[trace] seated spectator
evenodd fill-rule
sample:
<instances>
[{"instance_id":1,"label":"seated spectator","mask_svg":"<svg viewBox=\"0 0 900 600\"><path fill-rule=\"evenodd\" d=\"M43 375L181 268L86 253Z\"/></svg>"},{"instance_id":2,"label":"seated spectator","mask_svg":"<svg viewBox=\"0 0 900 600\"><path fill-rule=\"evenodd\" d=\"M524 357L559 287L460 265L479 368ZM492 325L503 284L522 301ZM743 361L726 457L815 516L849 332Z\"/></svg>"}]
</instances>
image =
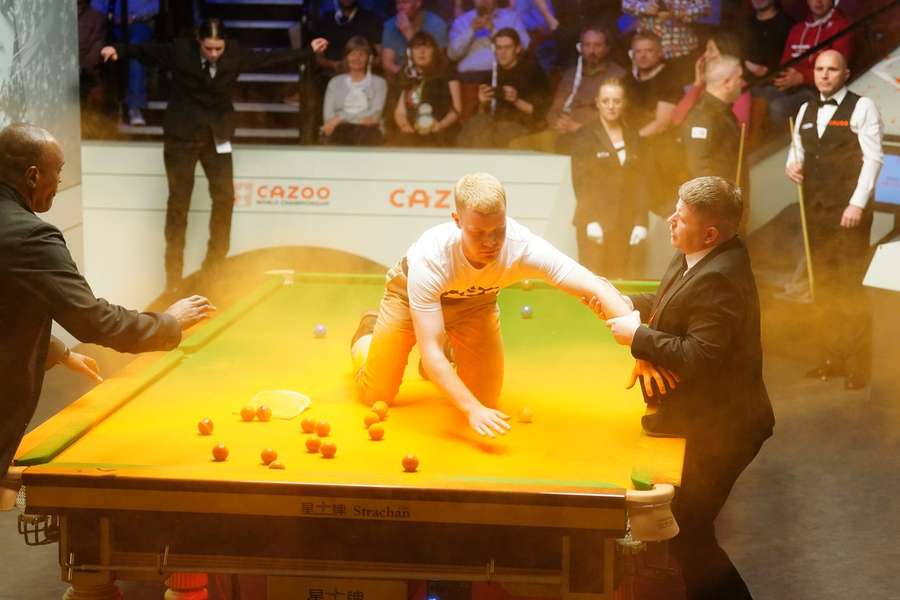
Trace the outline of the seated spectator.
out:
<instances>
[{"instance_id":1,"label":"seated spectator","mask_svg":"<svg viewBox=\"0 0 900 600\"><path fill-rule=\"evenodd\" d=\"M634 275L634 269L628 266L634 249L646 239L648 234L647 195L644 188L643 142L635 129L627 125L623 118L626 106L626 91L622 80L611 78L602 83L595 98L599 116L586 124L576 133L572 156L572 177L576 195L576 207L573 223L576 229L579 261L590 270L610 278L628 277Z\"/></svg>"},{"instance_id":2,"label":"seated spectator","mask_svg":"<svg viewBox=\"0 0 900 600\"><path fill-rule=\"evenodd\" d=\"M556 43L552 36L553 32L559 28L559 22L556 18L552 0L511 0L510 8L514 9L520 20L527 30L535 56L542 69L548 74L554 69L556 60Z\"/></svg>"},{"instance_id":3,"label":"seated spectator","mask_svg":"<svg viewBox=\"0 0 900 600\"><path fill-rule=\"evenodd\" d=\"M384 79L371 73L371 61L373 57L373 50L365 38L358 36L350 39L345 48L345 73L337 75L329 81L324 100L322 133L325 143L341 145L380 145L385 141L380 126L387 93L387 85Z\"/></svg>"},{"instance_id":4,"label":"seated spectator","mask_svg":"<svg viewBox=\"0 0 900 600\"><path fill-rule=\"evenodd\" d=\"M522 56L523 51L518 33L513 28L502 28L493 36L496 59L491 84L480 84L478 88L479 112L465 124L458 140L459 145L466 147L479 147L506 148L512 139L531 133L543 119L549 95L548 83L545 74L534 62Z\"/></svg>"},{"instance_id":5,"label":"seated spectator","mask_svg":"<svg viewBox=\"0 0 900 600\"><path fill-rule=\"evenodd\" d=\"M776 70L781 63L781 59L789 32L794 24L791 18L782 11L777 0L751 0L755 13L748 19L748 57L744 64L745 68L755 77L763 77Z\"/></svg>"},{"instance_id":6,"label":"seated spectator","mask_svg":"<svg viewBox=\"0 0 900 600\"><path fill-rule=\"evenodd\" d=\"M692 179L703 176L717 176L736 183L740 138L740 127L733 110L733 103L741 95L744 84L740 60L734 56L724 55L708 61L705 65L705 89L696 105L692 107L681 125L681 138L684 146L687 170L686 179Z\"/></svg>"},{"instance_id":7,"label":"seated spectator","mask_svg":"<svg viewBox=\"0 0 900 600\"><path fill-rule=\"evenodd\" d=\"M616 29L618 19L621 13L621 0L563 0L555 6L555 15L560 25L554 34L557 44L557 65L564 68L575 64L577 57L576 46L583 31L585 24L594 24L606 31L611 31ZM611 44L613 40L608 37L607 41ZM594 95L590 96L592 103Z\"/></svg>"},{"instance_id":8,"label":"seated spectator","mask_svg":"<svg viewBox=\"0 0 900 600\"><path fill-rule=\"evenodd\" d=\"M394 143L407 146L448 146L453 140L462 105L459 81L451 75L444 55L434 38L428 32L420 31L410 38L408 60L399 76L400 93L394 114L395 123L399 131Z\"/></svg>"},{"instance_id":9,"label":"seated spectator","mask_svg":"<svg viewBox=\"0 0 900 600\"><path fill-rule=\"evenodd\" d=\"M128 39L125 40L121 25L121 2L114 2L114 17L113 38L117 41L132 44L143 44L153 40L155 20L159 12L159 0L129 0L128 5ZM141 110L147 107L146 72L146 67L137 60L131 59L128 64L128 82L125 100L125 107L127 111L126 120L131 126L145 126L146 122ZM92 0L92 6L105 15L110 3L105 0Z\"/></svg>"},{"instance_id":10,"label":"seated spectator","mask_svg":"<svg viewBox=\"0 0 900 600\"><path fill-rule=\"evenodd\" d=\"M698 35L694 28L694 24L698 19L710 15L712 7L710 0L622 0L622 9L624 13L632 15L638 18L637 32L650 32L660 39L662 50L662 57L670 66L670 70L680 83L687 82L695 53L701 44Z\"/></svg>"},{"instance_id":11,"label":"seated spectator","mask_svg":"<svg viewBox=\"0 0 900 600\"><path fill-rule=\"evenodd\" d=\"M382 40L382 68L385 74L390 77L396 76L400 71L407 52L409 40L419 31L426 31L436 40L440 48L445 49L447 45L447 25L442 18L431 12L422 10L422 0L396 0L397 15L385 23Z\"/></svg>"},{"instance_id":12,"label":"seated spectator","mask_svg":"<svg viewBox=\"0 0 900 600\"><path fill-rule=\"evenodd\" d=\"M826 49L833 49L841 53L848 62L852 59L853 42L851 34L840 38L826 48L812 54L797 64L782 70L771 86L767 86L758 92L769 101L769 123L776 130L786 127L788 118L795 115L802 104L815 98L813 71L816 57ZM805 21L794 25L789 32L783 51L781 61L782 65L800 56L816 45L845 29L850 25L849 19L834 5L834 0L807 0L809 12Z\"/></svg>"},{"instance_id":13,"label":"seated spectator","mask_svg":"<svg viewBox=\"0 0 900 600\"><path fill-rule=\"evenodd\" d=\"M685 119L691 110L703 97L706 86L705 74L708 66L711 62L725 55L739 58L742 56L739 39L733 34L726 31L716 31L707 41L705 53L695 62L695 78L693 83L676 106L672 119L673 125L680 125ZM751 95L748 89L742 92L731 107L735 116L740 124L749 124L751 105Z\"/></svg>"},{"instance_id":14,"label":"seated spectator","mask_svg":"<svg viewBox=\"0 0 900 600\"><path fill-rule=\"evenodd\" d=\"M80 82L81 98L85 99L88 93L99 81L98 67L100 63L100 51L105 44L107 32L107 19L105 15L90 5L90 0L78 0L77 6L78 28Z\"/></svg>"},{"instance_id":15,"label":"seated spectator","mask_svg":"<svg viewBox=\"0 0 900 600\"><path fill-rule=\"evenodd\" d=\"M376 56L380 54L380 47L382 36L382 21L377 15L362 8L358 4L358 0L336 0L336 6L335 10L327 12L314 27L314 38L325 38L329 43L325 52L316 56L317 63L326 79L330 79L333 75L340 72L344 65L344 49L351 38L359 36L367 40L371 47L375 49Z\"/></svg>"},{"instance_id":16,"label":"seated spectator","mask_svg":"<svg viewBox=\"0 0 900 600\"><path fill-rule=\"evenodd\" d=\"M454 20L450 33L448 52L449 59L458 63L457 68L462 81L476 83L485 83L489 78L494 58L491 46L493 34L503 28L514 28L519 35L522 48L527 50L530 42L526 29L513 10L497 8L497 0L475 0L475 8L463 14Z\"/></svg>"},{"instance_id":17,"label":"seated spectator","mask_svg":"<svg viewBox=\"0 0 900 600\"><path fill-rule=\"evenodd\" d=\"M632 38L631 49L633 67L627 82L627 92L629 100L627 115L630 124L638 129L639 135L647 140L644 151L649 172L654 174L653 184L648 190L652 198L651 209L662 215L671 213L671 200L674 196L677 185L684 180L680 176L678 158L681 153L670 127L674 109L682 94L681 86L671 75L662 55L662 46L658 37L651 33L638 33Z\"/></svg>"},{"instance_id":18,"label":"seated spectator","mask_svg":"<svg viewBox=\"0 0 900 600\"><path fill-rule=\"evenodd\" d=\"M557 152L566 153L570 148L575 134L583 125L596 119L597 115L596 100L601 84L609 78L623 79L627 73L621 66L610 60L610 39L607 31L598 25L590 25L581 31L577 64L563 74L547 116L548 125L557 137L554 143Z\"/></svg>"}]
</instances>

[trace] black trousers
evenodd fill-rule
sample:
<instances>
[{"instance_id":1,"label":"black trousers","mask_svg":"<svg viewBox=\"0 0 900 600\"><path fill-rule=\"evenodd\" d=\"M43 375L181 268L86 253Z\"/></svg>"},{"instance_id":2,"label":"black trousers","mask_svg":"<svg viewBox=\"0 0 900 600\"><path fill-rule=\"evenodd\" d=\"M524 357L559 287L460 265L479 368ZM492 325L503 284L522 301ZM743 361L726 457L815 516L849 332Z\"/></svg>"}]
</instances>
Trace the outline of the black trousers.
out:
<instances>
[{"instance_id":1,"label":"black trousers","mask_svg":"<svg viewBox=\"0 0 900 600\"><path fill-rule=\"evenodd\" d=\"M807 221L812 262L816 304L821 307L825 320L821 328L823 359L829 359L853 373L868 378L871 369L872 317L870 299L862 284L870 257L870 239L873 216L872 210L864 211L861 223L853 228L840 227L840 221L846 204L824 207L813 199L807 210Z\"/></svg>"},{"instance_id":2,"label":"black trousers","mask_svg":"<svg viewBox=\"0 0 900 600\"><path fill-rule=\"evenodd\" d=\"M680 533L670 542L670 551L680 564L689 600L736 600L752 598L742 578L716 539L714 522L725 503L736 480L761 449L763 441L730 440L725 444L689 439L686 454L681 486L676 493L672 506L673 514L680 527Z\"/></svg>"},{"instance_id":3,"label":"black trousers","mask_svg":"<svg viewBox=\"0 0 900 600\"><path fill-rule=\"evenodd\" d=\"M633 248L629 245L630 229L626 230L622 225L612 226L606 223L600 223L604 233L604 244L598 244L589 238L586 233L586 224L576 224L576 239L578 251L578 260L584 267L596 274L611 279L616 279L630 276L633 270L630 261Z\"/></svg>"},{"instance_id":4,"label":"black trousers","mask_svg":"<svg viewBox=\"0 0 900 600\"><path fill-rule=\"evenodd\" d=\"M226 258L229 248L232 216L234 200L232 153L218 154L211 133L207 139L189 141L167 138L164 142L164 160L169 190L165 230L166 249L165 260L167 287L177 284L183 276L183 260L188 213L194 184L195 165L199 161L208 180L212 206L209 227L209 238L206 256L203 265L203 269L214 269Z\"/></svg>"}]
</instances>

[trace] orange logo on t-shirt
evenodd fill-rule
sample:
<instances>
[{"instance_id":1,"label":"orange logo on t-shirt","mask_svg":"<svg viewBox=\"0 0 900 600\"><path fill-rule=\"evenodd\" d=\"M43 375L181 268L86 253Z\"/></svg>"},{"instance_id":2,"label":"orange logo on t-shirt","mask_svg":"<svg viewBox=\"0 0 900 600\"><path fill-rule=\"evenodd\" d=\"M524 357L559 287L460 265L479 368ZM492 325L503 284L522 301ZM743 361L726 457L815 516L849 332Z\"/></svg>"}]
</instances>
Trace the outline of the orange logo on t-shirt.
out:
<instances>
[{"instance_id":1,"label":"orange logo on t-shirt","mask_svg":"<svg viewBox=\"0 0 900 600\"><path fill-rule=\"evenodd\" d=\"M848 127L849 125L849 121L847 120L830 120L829 122L829 126Z\"/></svg>"}]
</instances>

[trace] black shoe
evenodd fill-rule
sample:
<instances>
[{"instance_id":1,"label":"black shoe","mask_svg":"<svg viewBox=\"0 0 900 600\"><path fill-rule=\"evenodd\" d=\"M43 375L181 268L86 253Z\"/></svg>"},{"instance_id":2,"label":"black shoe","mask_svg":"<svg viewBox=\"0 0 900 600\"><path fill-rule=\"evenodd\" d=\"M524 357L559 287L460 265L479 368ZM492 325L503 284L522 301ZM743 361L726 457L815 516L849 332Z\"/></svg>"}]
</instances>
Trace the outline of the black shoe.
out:
<instances>
[{"instance_id":1,"label":"black shoe","mask_svg":"<svg viewBox=\"0 0 900 600\"><path fill-rule=\"evenodd\" d=\"M844 388L849 391L853 391L865 388L868 384L868 378L858 373L848 372L844 381Z\"/></svg>"},{"instance_id":2,"label":"black shoe","mask_svg":"<svg viewBox=\"0 0 900 600\"><path fill-rule=\"evenodd\" d=\"M670 412L668 412L661 407L657 412L644 415L641 420L642 427L645 433L652 437L683 437L687 434L684 429L672 416Z\"/></svg>"},{"instance_id":3,"label":"black shoe","mask_svg":"<svg viewBox=\"0 0 900 600\"><path fill-rule=\"evenodd\" d=\"M845 368L839 363L831 359L826 359L823 363L811 370L806 372L806 376L812 378L819 379L822 381L826 381L831 378L847 375Z\"/></svg>"},{"instance_id":4,"label":"black shoe","mask_svg":"<svg viewBox=\"0 0 900 600\"><path fill-rule=\"evenodd\" d=\"M351 340L350 346L353 347L358 340L362 337L373 333L377 319L378 313L374 311L367 311L361 317L356 331Z\"/></svg>"}]
</instances>

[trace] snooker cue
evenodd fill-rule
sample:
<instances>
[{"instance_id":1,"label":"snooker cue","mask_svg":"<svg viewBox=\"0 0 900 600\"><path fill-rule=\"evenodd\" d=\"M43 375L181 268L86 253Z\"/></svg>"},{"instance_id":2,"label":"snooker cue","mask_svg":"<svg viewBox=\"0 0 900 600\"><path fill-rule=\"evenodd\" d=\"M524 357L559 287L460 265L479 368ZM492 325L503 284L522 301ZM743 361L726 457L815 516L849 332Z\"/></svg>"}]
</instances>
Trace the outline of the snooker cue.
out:
<instances>
[{"instance_id":1,"label":"snooker cue","mask_svg":"<svg viewBox=\"0 0 900 600\"><path fill-rule=\"evenodd\" d=\"M741 127L737 167L735 179L735 185L739 188L741 185L741 175L744 152L745 140L747 124L742 122Z\"/></svg>"},{"instance_id":2,"label":"snooker cue","mask_svg":"<svg viewBox=\"0 0 900 600\"><path fill-rule=\"evenodd\" d=\"M802 184L796 184L800 210L801 222L808 279L811 300L815 301L814 280L812 266L807 223L806 219L804 198ZM795 157L796 153L794 127L794 121L793 117L789 117L789 129L791 144Z\"/></svg>"}]
</instances>

